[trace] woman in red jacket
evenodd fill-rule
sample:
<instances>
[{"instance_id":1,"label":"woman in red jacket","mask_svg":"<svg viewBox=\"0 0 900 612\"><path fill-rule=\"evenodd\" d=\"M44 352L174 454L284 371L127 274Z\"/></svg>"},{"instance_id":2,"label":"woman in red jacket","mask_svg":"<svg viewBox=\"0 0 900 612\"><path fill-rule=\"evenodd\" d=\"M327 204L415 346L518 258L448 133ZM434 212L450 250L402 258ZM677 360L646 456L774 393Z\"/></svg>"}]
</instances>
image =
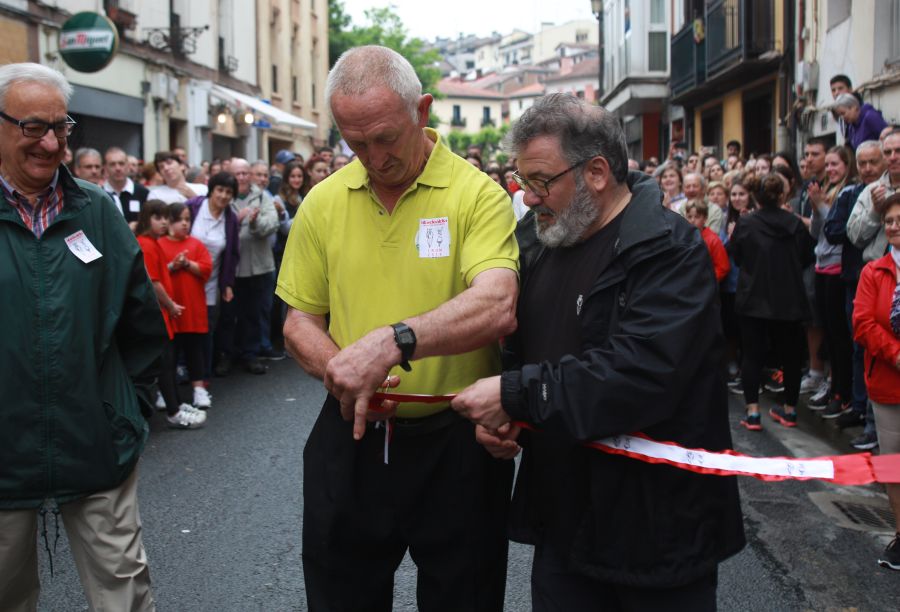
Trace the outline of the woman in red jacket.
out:
<instances>
[{"instance_id":1,"label":"woman in red jacket","mask_svg":"<svg viewBox=\"0 0 900 612\"><path fill-rule=\"evenodd\" d=\"M173 322L174 326L176 347L184 356L193 389L193 406L204 411L211 407L211 398L204 384L204 369L205 365L204 346L208 330L205 285L211 274L212 268L211 256L202 242L190 235L191 225L191 212L184 204L176 203L168 207L168 234L157 241L162 252L170 274L174 301L185 306L185 312Z\"/></svg>"},{"instance_id":2,"label":"woman in red jacket","mask_svg":"<svg viewBox=\"0 0 900 612\"><path fill-rule=\"evenodd\" d=\"M854 301L853 322L855 340L865 348L865 364L866 386L874 409L878 439L882 454L900 453L900 282L900 194L894 194L884 202L884 227L891 249L885 256L866 265L861 274L856 297ZM897 534L879 558L879 565L900 571L900 484L887 484L886 488L894 515Z\"/></svg>"}]
</instances>

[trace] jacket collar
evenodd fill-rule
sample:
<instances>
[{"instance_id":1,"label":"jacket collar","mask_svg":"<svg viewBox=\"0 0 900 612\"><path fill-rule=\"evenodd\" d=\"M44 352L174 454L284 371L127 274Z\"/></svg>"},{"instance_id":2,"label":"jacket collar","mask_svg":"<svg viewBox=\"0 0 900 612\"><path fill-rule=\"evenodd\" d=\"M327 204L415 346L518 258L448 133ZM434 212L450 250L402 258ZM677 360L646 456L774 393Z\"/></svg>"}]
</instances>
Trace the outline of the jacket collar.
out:
<instances>
[{"instance_id":1,"label":"jacket collar","mask_svg":"<svg viewBox=\"0 0 900 612\"><path fill-rule=\"evenodd\" d=\"M880 258L872 261L872 266L877 270L882 270L889 273L893 275L895 268L895 264L892 256L890 252L889 252Z\"/></svg>"},{"instance_id":2,"label":"jacket collar","mask_svg":"<svg viewBox=\"0 0 900 612\"><path fill-rule=\"evenodd\" d=\"M662 205L662 194L656 181L642 172L630 171L627 178L627 184L632 194L632 198L624 210L619 232L619 238L615 249L617 255L639 244L658 238L667 234L671 231L666 218L666 210Z\"/></svg>"},{"instance_id":3,"label":"jacket collar","mask_svg":"<svg viewBox=\"0 0 900 612\"><path fill-rule=\"evenodd\" d=\"M75 179L65 165L60 165L59 170L58 180L62 185L64 202L63 207L57 218L67 218L75 214L90 203L90 197L82 187L91 184L79 179ZM4 195L0 189L0 219L13 220L20 220L19 216L13 207L6 199Z\"/></svg>"}]
</instances>

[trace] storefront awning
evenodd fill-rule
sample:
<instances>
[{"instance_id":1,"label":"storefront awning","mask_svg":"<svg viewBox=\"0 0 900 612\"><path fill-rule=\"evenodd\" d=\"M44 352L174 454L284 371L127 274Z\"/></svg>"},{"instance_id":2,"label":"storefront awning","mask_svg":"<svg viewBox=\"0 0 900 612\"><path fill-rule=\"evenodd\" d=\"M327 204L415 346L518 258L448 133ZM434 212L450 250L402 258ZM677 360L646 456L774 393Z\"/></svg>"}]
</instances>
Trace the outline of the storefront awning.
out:
<instances>
[{"instance_id":1,"label":"storefront awning","mask_svg":"<svg viewBox=\"0 0 900 612\"><path fill-rule=\"evenodd\" d=\"M316 124L284 111L261 100L234 90L213 83L210 94L224 102L247 107L267 117L273 122L301 128L316 129Z\"/></svg>"}]
</instances>

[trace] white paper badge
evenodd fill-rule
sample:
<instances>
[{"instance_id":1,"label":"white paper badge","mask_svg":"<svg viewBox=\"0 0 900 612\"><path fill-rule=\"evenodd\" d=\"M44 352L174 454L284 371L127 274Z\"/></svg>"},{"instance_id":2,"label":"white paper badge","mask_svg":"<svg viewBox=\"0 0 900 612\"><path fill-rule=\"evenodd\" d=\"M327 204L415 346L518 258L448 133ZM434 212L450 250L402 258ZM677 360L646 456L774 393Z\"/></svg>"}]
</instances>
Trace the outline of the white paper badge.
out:
<instances>
[{"instance_id":1,"label":"white paper badge","mask_svg":"<svg viewBox=\"0 0 900 612\"><path fill-rule=\"evenodd\" d=\"M102 255L87 238L83 231L79 231L65 238L66 243L71 252L83 262L88 263L102 257Z\"/></svg>"},{"instance_id":2,"label":"white paper badge","mask_svg":"<svg viewBox=\"0 0 900 612\"><path fill-rule=\"evenodd\" d=\"M449 256L451 239L449 227L448 217L439 217L441 218L420 219L418 232L416 236L416 242L417 248L420 258L440 258Z\"/></svg>"},{"instance_id":3,"label":"white paper badge","mask_svg":"<svg viewBox=\"0 0 900 612\"><path fill-rule=\"evenodd\" d=\"M140 212L141 204L140 200L130 200L129 203L129 211L133 213L137 213Z\"/></svg>"}]
</instances>

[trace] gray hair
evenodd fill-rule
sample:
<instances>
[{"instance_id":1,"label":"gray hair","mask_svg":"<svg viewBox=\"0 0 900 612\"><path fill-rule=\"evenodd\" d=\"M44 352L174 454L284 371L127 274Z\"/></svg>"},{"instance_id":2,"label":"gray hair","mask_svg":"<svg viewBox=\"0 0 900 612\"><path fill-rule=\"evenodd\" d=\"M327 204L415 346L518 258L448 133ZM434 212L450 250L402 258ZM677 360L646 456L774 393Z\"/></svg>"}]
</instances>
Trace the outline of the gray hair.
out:
<instances>
[{"instance_id":1,"label":"gray hair","mask_svg":"<svg viewBox=\"0 0 900 612\"><path fill-rule=\"evenodd\" d=\"M860 107L860 103L858 99L852 94L848 93L841 93L835 100L833 106L836 108L856 108Z\"/></svg>"},{"instance_id":2,"label":"gray hair","mask_svg":"<svg viewBox=\"0 0 900 612\"><path fill-rule=\"evenodd\" d=\"M61 73L49 67L35 63L16 63L0 67L0 109L4 109L7 94L14 83L22 81L39 83L55 87L63 97L67 105L71 97L73 88Z\"/></svg>"},{"instance_id":3,"label":"gray hair","mask_svg":"<svg viewBox=\"0 0 900 612\"><path fill-rule=\"evenodd\" d=\"M682 178L682 184L689 176L695 176L699 178L701 187L706 188L706 181L702 174L698 172L693 171L684 174Z\"/></svg>"},{"instance_id":4,"label":"gray hair","mask_svg":"<svg viewBox=\"0 0 900 612\"><path fill-rule=\"evenodd\" d=\"M571 94L556 93L543 96L518 119L504 139L504 148L513 157L517 157L530 140L540 136L555 136L559 139L562 153L570 164L574 165L598 155L607 159L612 175L618 183L624 183L627 177L628 156L624 132L617 118L603 108L589 104Z\"/></svg>"},{"instance_id":5,"label":"gray hair","mask_svg":"<svg viewBox=\"0 0 900 612\"><path fill-rule=\"evenodd\" d=\"M197 166L189 167L185 174L185 178L186 182L192 183L196 183L199 178L201 178L204 173L203 169Z\"/></svg>"},{"instance_id":6,"label":"gray hair","mask_svg":"<svg viewBox=\"0 0 900 612\"><path fill-rule=\"evenodd\" d=\"M80 167L82 160L86 157L96 156L101 162L102 165L103 159L99 151L93 148L85 147L77 149L73 157L75 167Z\"/></svg>"},{"instance_id":7,"label":"gray hair","mask_svg":"<svg viewBox=\"0 0 900 612\"><path fill-rule=\"evenodd\" d=\"M350 49L341 55L328 75L325 91L326 104L330 110L332 98L335 94L349 96L361 96L374 87L383 86L397 94L405 104L414 122L418 122L418 106L422 93L422 85L411 64L401 55L395 51L386 47L369 45Z\"/></svg>"},{"instance_id":8,"label":"gray hair","mask_svg":"<svg viewBox=\"0 0 900 612\"><path fill-rule=\"evenodd\" d=\"M259 159L250 164L251 169L258 166L264 166L268 171L269 167L269 164L265 160Z\"/></svg>"},{"instance_id":9,"label":"gray hair","mask_svg":"<svg viewBox=\"0 0 900 612\"><path fill-rule=\"evenodd\" d=\"M881 151L881 142L877 140L868 140L864 141L857 146L855 153L857 158L861 152L867 149L875 148Z\"/></svg>"}]
</instances>

